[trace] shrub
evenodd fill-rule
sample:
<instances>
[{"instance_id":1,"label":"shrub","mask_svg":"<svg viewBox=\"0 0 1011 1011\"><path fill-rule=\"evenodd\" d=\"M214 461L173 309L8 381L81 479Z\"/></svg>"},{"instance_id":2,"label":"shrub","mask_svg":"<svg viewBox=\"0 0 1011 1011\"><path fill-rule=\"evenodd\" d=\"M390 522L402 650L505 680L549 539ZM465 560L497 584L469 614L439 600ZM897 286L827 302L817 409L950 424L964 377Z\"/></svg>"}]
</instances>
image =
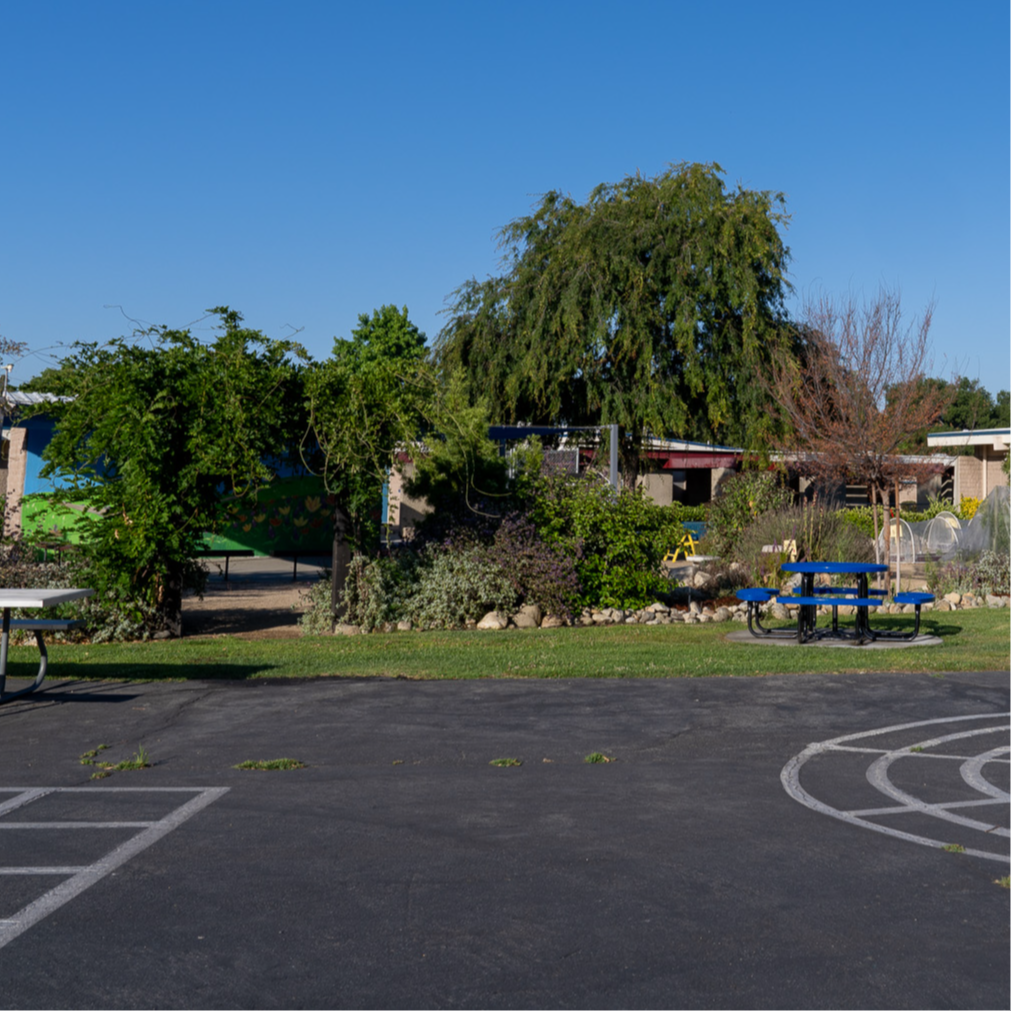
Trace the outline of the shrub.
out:
<instances>
[{"instance_id":1,"label":"shrub","mask_svg":"<svg viewBox=\"0 0 1011 1011\"><path fill-rule=\"evenodd\" d=\"M417 559L413 552L405 550L390 558L367 559L359 553L353 556L338 606L346 622L370 629L398 621L405 616L405 600L414 589L413 574Z\"/></svg>"},{"instance_id":2,"label":"shrub","mask_svg":"<svg viewBox=\"0 0 1011 1011\"><path fill-rule=\"evenodd\" d=\"M994 551L984 551L975 559L958 558L942 563L927 562L925 570L928 589L938 597L950 593L971 593L983 596L987 594L1008 594L1011 587L1011 562L1005 553Z\"/></svg>"},{"instance_id":3,"label":"shrub","mask_svg":"<svg viewBox=\"0 0 1011 1011\"><path fill-rule=\"evenodd\" d=\"M486 548L478 545L461 548L431 545L423 550L418 560L415 585L404 606L406 616L421 628L453 628L478 620L488 612L495 610L508 612L514 609L519 596L502 568L492 560Z\"/></svg>"},{"instance_id":4,"label":"shrub","mask_svg":"<svg viewBox=\"0 0 1011 1011\"><path fill-rule=\"evenodd\" d=\"M540 605L545 612L564 618L571 618L572 608L580 598L581 584L577 571L578 551L566 552L559 544L549 545L539 538L536 528L529 517L514 516L505 520L496 531L491 549L494 558L503 569L522 603Z\"/></svg>"},{"instance_id":5,"label":"shrub","mask_svg":"<svg viewBox=\"0 0 1011 1011\"><path fill-rule=\"evenodd\" d=\"M331 573L328 570L299 595L299 602L303 610L297 621L304 634L315 635L326 634L331 631L333 621L331 609Z\"/></svg>"},{"instance_id":6,"label":"shrub","mask_svg":"<svg viewBox=\"0 0 1011 1011\"><path fill-rule=\"evenodd\" d=\"M705 547L706 553L729 557L733 555L738 541L745 530L760 516L788 508L793 503L793 493L782 485L778 475L769 472L747 471L727 477L719 486L709 509Z\"/></svg>"},{"instance_id":7,"label":"shrub","mask_svg":"<svg viewBox=\"0 0 1011 1011\"><path fill-rule=\"evenodd\" d=\"M976 561L975 568L976 581L981 593L1004 594L1011 592L1011 559L1006 552L989 550L981 553Z\"/></svg>"},{"instance_id":8,"label":"shrub","mask_svg":"<svg viewBox=\"0 0 1011 1011\"><path fill-rule=\"evenodd\" d=\"M949 593L966 593L975 592L976 588L973 565L965 559L956 558L943 563L926 562L925 574L928 590L940 598Z\"/></svg>"},{"instance_id":9,"label":"shrub","mask_svg":"<svg viewBox=\"0 0 1011 1011\"><path fill-rule=\"evenodd\" d=\"M967 521L973 519L981 504L981 500L975 497L967 496L961 499L958 507L957 514L962 520Z\"/></svg>"},{"instance_id":10,"label":"shrub","mask_svg":"<svg viewBox=\"0 0 1011 1011\"><path fill-rule=\"evenodd\" d=\"M544 481L531 505L530 516L541 539L575 560L575 566L582 588L581 600L584 604L623 607L646 606L667 588L660 564L666 552L680 541L682 529L675 510L657 505L646 497L642 489L615 491L595 479L554 476Z\"/></svg>"},{"instance_id":11,"label":"shrub","mask_svg":"<svg viewBox=\"0 0 1011 1011\"><path fill-rule=\"evenodd\" d=\"M764 514L751 523L739 537L734 557L743 566L752 582L748 585L779 586L781 579L780 565L784 562L793 560L867 562L874 561L873 543L839 511L816 506L796 506ZM780 544L781 550L766 553L762 548Z\"/></svg>"},{"instance_id":12,"label":"shrub","mask_svg":"<svg viewBox=\"0 0 1011 1011\"><path fill-rule=\"evenodd\" d=\"M132 597L121 588L107 588L86 599L61 605L48 613L60 618L82 620L84 628L54 635L59 640L79 641L87 639L94 643L145 640L165 629L164 616L155 605L139 597ZM12 588L35 588L64 589L90 585L86 560L74 555L67 556L62 564L38 561L34 547L22 541L11 541L0 545L0 585ZM37 612L15 610L14 617L38 618Z\"/></svg>"}]
</instances>

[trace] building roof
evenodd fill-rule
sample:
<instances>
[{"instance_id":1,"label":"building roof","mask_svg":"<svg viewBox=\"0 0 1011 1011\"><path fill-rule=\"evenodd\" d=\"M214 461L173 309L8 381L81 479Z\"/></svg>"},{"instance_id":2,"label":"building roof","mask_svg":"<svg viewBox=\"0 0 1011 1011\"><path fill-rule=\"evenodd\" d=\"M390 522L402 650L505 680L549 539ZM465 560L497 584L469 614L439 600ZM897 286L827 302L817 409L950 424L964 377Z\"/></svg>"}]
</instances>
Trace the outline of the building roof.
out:
<instances>
[{"instance_id":1,"label":"building roof","mask_svg":"<svg viewBox=\"0 0 1011 1011\"><path fill-rule=\"evenodd\" d=\"M20 406L34 406L39 404L71 401L72 397L40 392L25 392L7 389L3 391L2 396L5 406L11 407Z\"/></svg>"},{"instance_id":2,"label":"building roof","mask_svg":"<svg viewBox=\"0 0 1011 1011\"><path fill-rule=\"evenodd\" d=\"M932 433L927 436L928 447L959 446L989 446L997 450L1008 450L1011 439L1011 428L999 428L1001 429L968 430Z\"/></svg>"}]
</instances>

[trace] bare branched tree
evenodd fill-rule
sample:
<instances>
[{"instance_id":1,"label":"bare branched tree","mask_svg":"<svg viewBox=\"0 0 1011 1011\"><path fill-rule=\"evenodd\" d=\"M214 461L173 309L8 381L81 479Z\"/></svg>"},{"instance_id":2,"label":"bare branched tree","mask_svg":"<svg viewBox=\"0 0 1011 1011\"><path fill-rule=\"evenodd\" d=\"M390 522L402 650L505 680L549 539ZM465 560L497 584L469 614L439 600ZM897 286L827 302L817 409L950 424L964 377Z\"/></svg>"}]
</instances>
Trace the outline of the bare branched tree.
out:
<instances>
[{"instance_id":1,"label":"bare branched tree","mask_svg":"<svg viewBox=\"0 0 1011 1011\"><path fill-rule=\"evenodd\" d=\"M852 298L840 303L824 297L805 308L806 353L799 362L788 362L773 368L771 386L782 419L792 432L792 448L798 455L797 468L812 477L831 482L865 483L872 503L876 551L879 531L878 508L902 479L924 480L937 472L938 465L928 460L914 461L900 455L899 446L911 434L936 422L951 402L953 386L921 382L931 367L929 336L933 307L929 305L921 318L909 325L903 323L899 294L881 288L876 298L863 306ZM885 546L888 553L890 524L885 523Z\"/></svg>"}]
</instances>

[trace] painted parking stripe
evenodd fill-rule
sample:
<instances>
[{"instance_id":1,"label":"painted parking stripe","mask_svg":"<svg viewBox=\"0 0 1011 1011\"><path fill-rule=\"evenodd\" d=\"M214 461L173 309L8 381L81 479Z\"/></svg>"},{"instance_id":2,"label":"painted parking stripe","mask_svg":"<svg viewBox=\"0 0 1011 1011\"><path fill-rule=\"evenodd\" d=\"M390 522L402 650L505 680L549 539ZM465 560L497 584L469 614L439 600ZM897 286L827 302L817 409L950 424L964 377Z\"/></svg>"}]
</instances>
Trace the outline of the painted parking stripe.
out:
<instances>
[{"instance_id":1,"label":"painted parking stripe","mask_svg":"<svg viewBox=\"0 0 1011 1011\"><path fill-rule=\"evenodd\" d=\"M146 827L95 862L82 867L0 867L0 874L65 874L69 877L23 908L11 918L0 921L0 949L44 918L147 848L228 792L228 787L202 788L167 787L155 788L129 787L107 788L86 787L81 788L22 789L17 791L18 795L0 806L0 816L53 793L86 793L99 797L108 793L188 793L196 795L158 821L138 823L10 823L3 827L33 829L61 827L65 830L79 830L83 828L133 827L139 824ZM14 787L1 792L14 792Z\"/></svg>"}]
</instances>

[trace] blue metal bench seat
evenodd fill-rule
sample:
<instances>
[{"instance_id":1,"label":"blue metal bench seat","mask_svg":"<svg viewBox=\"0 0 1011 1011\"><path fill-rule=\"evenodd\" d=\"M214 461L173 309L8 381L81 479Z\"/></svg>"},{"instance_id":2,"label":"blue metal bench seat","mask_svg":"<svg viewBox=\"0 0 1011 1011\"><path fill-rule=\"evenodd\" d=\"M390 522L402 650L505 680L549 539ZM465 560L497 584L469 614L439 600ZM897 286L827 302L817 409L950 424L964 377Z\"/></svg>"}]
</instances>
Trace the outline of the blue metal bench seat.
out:
<instances>
[{"instance_id":1,"label":"blue metal bench seat","mask_svg":"<svg viewBox=\"0 0 1011 1011\"><path fill-rule=\"evenodd\" d=\"M919 633L922 605L935 601L935 595L930 593L913 591L895 594L893 600L896 604L905 605L911 604L915 606L915 617L913 630L909 632L871 630L875 639L903 640L908 641L916 638Z\"/></svg>"},{"instance_id":2,"label":"blue metal bench seat","mask_svg":"<svg viewBox=\"0 0 1011 1011\"><path fill-rule=\"evenodd\" d=\"M736 598L747 603L747 620L749 632L754 635L768 636L774 638L795 638L795 632L789 629L779 630L765 628L760 622L761 605L766 604L777 596L777 591L773 589L761 588L747 588L736 591Z\"/></svg>"}]
</instances>

